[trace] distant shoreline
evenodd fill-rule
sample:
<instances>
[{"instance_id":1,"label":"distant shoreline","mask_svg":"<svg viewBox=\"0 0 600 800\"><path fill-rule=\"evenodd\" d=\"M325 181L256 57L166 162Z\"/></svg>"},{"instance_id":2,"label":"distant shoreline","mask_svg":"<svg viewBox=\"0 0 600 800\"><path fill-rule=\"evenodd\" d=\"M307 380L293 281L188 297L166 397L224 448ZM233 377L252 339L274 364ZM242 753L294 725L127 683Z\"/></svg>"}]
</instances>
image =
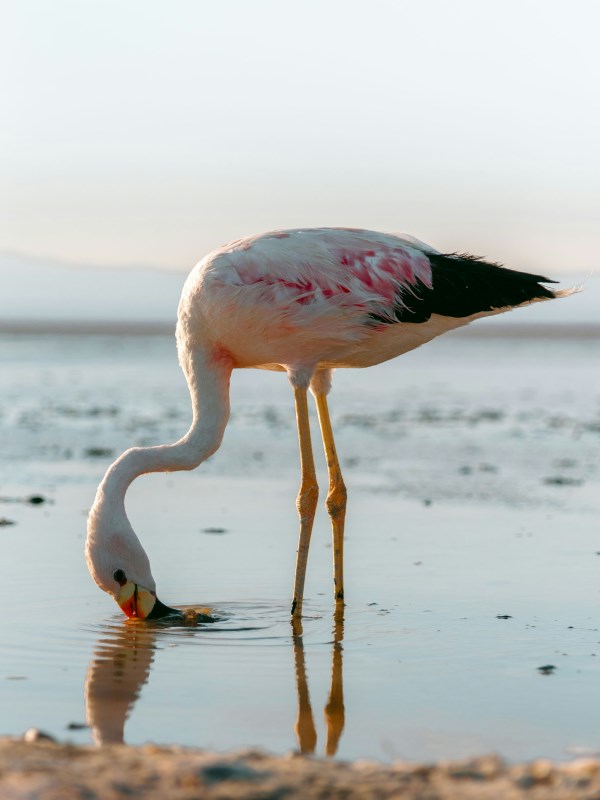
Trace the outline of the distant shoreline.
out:
<instances>
[{"instance_id":1,"label":"distant shoreline","mask_svg":"<svg viewBox=\"0 0 600 800\"><path fill-rule=\"evenodd\" d=\"M129 322L119 321L95 321L14 320L4 321L0 320L0 334L37 335L80 335L132 336L174 336L176 324L152 321ZM559 324L537 323L529 323L503 324L483 322L453 331L454 336L485 339L509 338L514 339L600 339L600 323L563 323Z\"/></svg>"},{"instance_id":2,"label":"distant shoreline","mask_svg":"<svg viewBox=\"0 0 600 800\"><path fill-rule=\"evenodd\" d=\"M152 335L175 336L175 321L171 324L152 321L129 322L119 321L55 321L51 320L31 321L0 321L0 334L41 335L47 334L56 335L107 335L130 336L145 336Z\"/></svg>"}]
</instances>

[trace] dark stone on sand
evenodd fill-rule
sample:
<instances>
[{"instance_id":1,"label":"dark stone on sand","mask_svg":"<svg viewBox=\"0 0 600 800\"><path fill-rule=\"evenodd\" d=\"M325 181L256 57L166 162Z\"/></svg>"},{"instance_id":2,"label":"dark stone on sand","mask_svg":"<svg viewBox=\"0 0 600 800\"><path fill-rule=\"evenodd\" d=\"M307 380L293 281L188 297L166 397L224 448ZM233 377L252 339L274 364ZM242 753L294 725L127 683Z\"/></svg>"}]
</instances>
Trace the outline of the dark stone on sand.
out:
<instances>
[{"instance_id":1,"label":"dark stone on sand","mask_svg":"<svg viewBox=\"0 0 600 800\"><path fill-rule=\"evenodd\" d=\"M545 675L549 675L553 674L557 667L553 665L545 665L537 668L540 673L541 674Z\"/></svg>"},{"instance_id":2,"label":"dark stone on sand","mask_svg":"<svg viewBox=\"0 0 600 800\"><path fill-rule=\"evenodd\" d=\"M26 502L32 505L40 505L46 502L46 498L41 495L31 495L26 498Z\"/></svg>"},{"instance_id":3,"label":"dark stone on sand","mask_svg":"<svg viewBox=\"0 0 600 800\"><path fill-rule=\"evenodd\" d=\"M512 619L512 616L510 615L505 614L501 615L496 615L496 618L505 620L508 619Z\"/></svg>"},{"instance_id":4,"label":"dark stone on sand","mask_svg":"<svg viewBox=\"0 0 600 800\"><path fill-rule=\"evenodd\" d=\"M544 485L561 486L579 486L583 485L583 480L566 476L550 476L543 479Z\"/></svg>"},{"instance_id":5,"label":"dark stone on sand","mask_svg":"<svg viewBox=\"0 0 600 800\"><path fill-rule=\"evenodd\" d=\"M84 455L91 458L102 457L109 457L113 455L115 451L111 448L97 447L89 447L84 450Z\"/></svg>"},{"instance_id":6,"label":"dark stone on sand","mask_svg":"<svg viewBox=\"0 0 600 800\"><path fill-rule=\"evenodd\" d=\"M227 529L220 527L207 527L201 530L203 531L201 532L214 535L218 535L227 533Z\"/></svg>"},{"instance_id":7,"label":"dark stone on sand","mask_svg":"<svg viewBox=\"0 0 600 800\"><path fill-rule=\"evenodd\" d=\"M209 784L219 783L225 781L253 781L258 779L264 777L264 774L252 768L240 761L236 762L228 762L224 761L211 764L200 769L199 776L203 781Z\"/></svg>"}]
</instances>

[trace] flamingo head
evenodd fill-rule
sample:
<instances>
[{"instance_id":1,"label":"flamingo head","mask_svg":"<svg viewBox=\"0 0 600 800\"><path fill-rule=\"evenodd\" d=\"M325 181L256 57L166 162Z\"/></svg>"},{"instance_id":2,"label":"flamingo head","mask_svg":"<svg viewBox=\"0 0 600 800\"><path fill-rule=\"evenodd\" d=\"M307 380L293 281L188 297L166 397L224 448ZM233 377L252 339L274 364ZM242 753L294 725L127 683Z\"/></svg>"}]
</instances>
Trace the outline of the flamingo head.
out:
<instances>
[{"instance_id":1,"label":"flamingo head","mask_svg":"<svg viewBox=\"0 0 600 800\"><path fill-rule=\"evenodd\" d=\"M157 598L155 581L152 575L148 557L126 517L119 520L102 512L97 502L89 514L86 547L86 559L89 571L99 587L113 597L127 617L143 620L156 619L180 612L165 605Z\"/></svg>"}]
</instances>

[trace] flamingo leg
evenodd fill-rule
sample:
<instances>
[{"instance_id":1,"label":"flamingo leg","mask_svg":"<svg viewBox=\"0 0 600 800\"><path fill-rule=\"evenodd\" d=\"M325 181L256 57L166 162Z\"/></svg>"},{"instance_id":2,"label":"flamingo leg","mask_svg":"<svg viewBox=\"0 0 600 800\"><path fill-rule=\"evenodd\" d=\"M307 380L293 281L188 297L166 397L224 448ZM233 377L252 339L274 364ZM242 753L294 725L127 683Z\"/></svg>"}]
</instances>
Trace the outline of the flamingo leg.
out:
<instances>
[{"instance_id":1,"label":"flamingo leg","mask_svg":"<svg viewBox=\"0 0 600 800\"><path fill-rule=\"evenodd\" d=\"M326 506L331 520L333 540L334 586L335 602L343 604L344 594L343 567L344 531L347 493L341 472L334 441L326 394L316 392L315 397L329 476L329 490L326 500Z\"/></svg>"},{"instance_id":2,"label":"flamingo leg","mask_svg":"<svg viewBox=\"0 0 600 800\"><path fill-rule=\"evenodd\" d=\"M293 616L301 617L306 568L311 535L318 498L318 486L316 478L311 440L307 396L307 388L295 388L295 402L299 441L301 468L301 485L297 500L297 508L300 521L300 529L292 607L291 612Z\"/></svg>"}]
</instances>

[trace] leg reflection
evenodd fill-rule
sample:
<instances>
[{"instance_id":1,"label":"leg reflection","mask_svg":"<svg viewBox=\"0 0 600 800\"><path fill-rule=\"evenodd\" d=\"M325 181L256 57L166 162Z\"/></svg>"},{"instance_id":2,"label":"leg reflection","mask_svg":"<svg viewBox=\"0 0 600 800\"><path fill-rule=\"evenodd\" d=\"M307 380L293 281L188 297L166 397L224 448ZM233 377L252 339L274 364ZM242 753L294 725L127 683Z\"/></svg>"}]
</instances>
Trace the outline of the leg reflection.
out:
<instances>
[{"instance_id":1,"label":"leg reflection","mask_svg":"<svg viewBox=\"0 0 600 800\"><path fill-rule=\"evenodd\" d=\"M343 608L338 606L334 616L331 680L329 695L324 711L326 730L325 753L330 757L336 754L345 723L345 711L343 697L343 649L342 645L344 628ZM296 681L298 700L298 716L294 728L300 752L304 754L313 754L316 748L317 736L310 699L306 670L302 622L298 619L292 621L292 628Z\"/></svg>"},{"instance_id":2,"label":"leg reflection","mask_svg":"<svg viewBox=\"0 0 600 800\"><path fill-rule=\"evenodd\" d=\"M306 673L303 639L303 632L301 618L292 618L294 656L296 680L298 699L298 715L294 729L301 754L312 754L316 746L317 736L312 711Z\"/></svg>"},{"instance_id":3,"label":"leg reflection","mask_svg":"<svg viewBox=\"0 0 600 800\"><path fill-rule=\"evenodd\" d=\"M334 620L331 680L329 698L324 710L326 726L326 743L325 750L328 757L336 754L345 723L345 712L343 696L343 670L342 661L343 646L342 648L344 622L342 609L337 609L334 615Z\"/></svg>"}]
</instances>

